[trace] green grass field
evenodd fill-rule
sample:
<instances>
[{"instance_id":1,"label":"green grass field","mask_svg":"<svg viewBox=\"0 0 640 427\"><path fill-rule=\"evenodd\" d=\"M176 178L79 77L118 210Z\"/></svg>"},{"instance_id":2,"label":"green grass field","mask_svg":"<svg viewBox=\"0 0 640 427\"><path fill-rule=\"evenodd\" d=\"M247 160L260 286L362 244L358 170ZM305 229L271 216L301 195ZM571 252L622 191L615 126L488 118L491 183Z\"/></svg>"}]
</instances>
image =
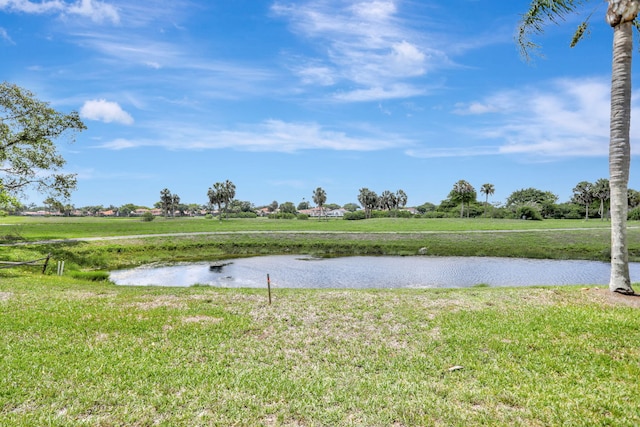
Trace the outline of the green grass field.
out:
<instances>
[{"instance_id":1,"label":"green grass field","mask_svg":"<svg viewBox=\"0 0 640 427\"><path fill-rule=\"evenodd\" d=\"M150 222L144 222L137 218L43 217L0 217L0 237L15 235L25 240L58 239L85 237L200 232L295 231L332 232L406 233L417 232L515 230L582 228L594 228L609 229L609 223L598 220L556 220L534 221L483 219L428 219L384 218L354 221L338 219L326 220L274 220L265 218L224 220L197 218L158 218Z\"/></svg>"},{"instance_id":2,"label":"green grass field","mask_svg":"<svg viewBox=\"0 0 640 427\"><path fill-rule=\"evenodd\" d=\"M412 290L274 290L271 306L264 290L247 289L118 287L106 281L91 281L93 270L155 262L288 252L346 255L356 253L413 254L421 247L433 255L460 254L581 258L607 257L609 230L599 221L516 221L434 220L314 221L234 220L222 223L201 219L161 220L150 222L105 219L6 219L2 229L16 227L27 240L219 231L223 233L38 244L0 247L0 259L21 260L51 252L54 260L65 259L70 267L66 275L40 274L35 266L0 271L0 426L326 426L548 426L639 426L640 320L637 300L592 287L489 288ZM640 253L640 233L632 227L629 234L632 253Z\"/></svg>"},{"instance_id":3,"label":"green grass field","mask_svg":"<svg viewBox=\"0 0 640 427\"><path fill-rule=\"evenodd\" d=\"M279 426L446 426L639 425L640 323L637 308L616 305L608 291L573 288L406 290L385 291L275 290L272 305L268 305L265 292L256 290L127 288L70 279L16 274L0 279L0 372L0 426L153 426Z\"/></svg>"}]
</instances>

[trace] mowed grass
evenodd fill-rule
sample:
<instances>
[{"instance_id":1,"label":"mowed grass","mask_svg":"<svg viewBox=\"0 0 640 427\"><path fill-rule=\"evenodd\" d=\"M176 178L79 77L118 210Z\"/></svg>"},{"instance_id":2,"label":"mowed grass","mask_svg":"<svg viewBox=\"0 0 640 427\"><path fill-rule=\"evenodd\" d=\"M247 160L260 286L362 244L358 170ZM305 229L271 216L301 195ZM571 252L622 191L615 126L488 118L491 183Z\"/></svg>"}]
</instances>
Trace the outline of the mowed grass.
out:
<instances>
[{"instance_id":1,"label":"mowed grass","mask_svg":"<svg viewBox=\"0 0 640 427\"><path fill-rule=\"evenodd\" d=\"M603 290L575 288L491 288L419 290L274 290L272 306L263 290L232 290L195 287L184 289L124 287L4 270L0 274L0 426L229 426L456 426L639 425L640 325L639 309L619 304L617 297Z\"/></svg>"},{"instance_id":2,"label":"mowed grass","mask_svg":"<svg viewBox=\"0 0 640 427\"><path fill-rule=\"evenodd\" d=\"M341 219L321 220L316 219L302 220L275 220L266 218L217 220L202 217L192 218L158 218L150 222L144 222L139 218L43 217L0 217L0 239L11 240L16 238L28 241L37 240L109 236L158 234L169 233L244 232L289 232L293 231L326 232L408 233L415 232L522 230L584 228L609 229L610 223L598 220L556 220L534 221L487 219L432 219L410 218L376 218L367 220L351 221Z\"/></svg>"},{"instance_id":3,"label":"mowed grass","mask_svg":"<svg viewBox=\"0 0 640 427\"><path fill-rule=\"evenodd\" d=\"M35 259L52 254L54 261L65 260L69 269L109 270L157 262L197 261L234 257L277 254L310 254L320 256L383 255L484 256L599 260L608 262L610 255L610 225L603 221L557 220L533 221L478 219L374 219L362 221L332 220L328 221L306 220L233 219L221 221L198 218L159 219L146 223L136 219L92 218L19 218L9 217L0 229L0 236L5 236L4 244L32 242L28 245L0 247L0 259L15 261ZM630 261L640 261L640 227L633 221L627 229ZM55 239L101 238L109 240L77 241L59 241Z\"/></svg>"}]
</instances>

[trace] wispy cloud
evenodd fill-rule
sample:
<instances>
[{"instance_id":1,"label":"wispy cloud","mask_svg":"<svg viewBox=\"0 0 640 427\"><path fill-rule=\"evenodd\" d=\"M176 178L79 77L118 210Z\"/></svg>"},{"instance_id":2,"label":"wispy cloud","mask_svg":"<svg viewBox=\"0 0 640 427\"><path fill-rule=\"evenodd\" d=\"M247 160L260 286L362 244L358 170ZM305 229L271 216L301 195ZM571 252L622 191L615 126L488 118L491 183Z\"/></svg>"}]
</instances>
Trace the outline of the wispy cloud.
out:
<instances>
[{"instance_id":1,"label":"wispy cloud","mask_svg":"<svg viewBox=\"0 0 640 427\"><path fill-rule=\"evenodd\" d=\"M5 28L0 27L0 40L3 40L11 44L15 44L14 42L9 35Z\"/></svg>"},{"instance_id":2,"label":"wispy cloud","mask_svg":"<svg viewBox=\"0 0 640 427\"><path fill-rule=\"evenodd\" d=\"M92 100L86 101L80 110L81 117L91 120L96 120L108 123L114 122L129 125L133 124L134 120L130 114L123 110L119 104L115 102L106 101L105 99L101 99L97 100Z\"/></svg>"},{"instance_id":3,"label":"wispy cloud","mask_svg":"<svg viewBox=\"0 0 640 427\"><path fill-rule=\"evenodd\" d=\"M421 40L422 36L401 19L398 9L398 0L365 0L355 3L332 0L325 1L288 3L277 2L271 7L274 13L289 20L292 30L317 46L318 56L301 62L297 60L294 70L305 84L332 84L345 83L356 84L357 88L339 94L335 99L342 101L364 101L416 96L424 93L424 88L410 84L411 78L423 76L430 70L449 62L445 51L425 45ZM398 92L397 87L405 88ZM317 76L322 78L309 78Z\"/></svg>"},{"instance_id":4,"label":"wispy cloud","mask_svg":"<svg viewBox=\"0 0 640 427\"><path fill-rule=\"evenodd\" d=\"M68 2L61 0L46 0L35 2L28 0L0 0L0 10L17 13L38 14L43 14L56 13L62 15L76 15L89 18L94 22L102 23L106 21L117 24L119 21L119 16L117 8L110 4L96 0L78 0L74 2Z\"/></svg>"},{"instance_id":5,"label":"wispy cloud","mask_svg":"<svg viewBox=\"0 0 640 427\"><path fill-rule=\"evenodd\" d=\"M608 156L610 99L610 83L607 79L591 78L589 79L562 79L556 80L541 88L527 88L505 91L488 96L484 99L456 105L452 113L464 116L469 120L486 118L491 121L492 125L481 124L472 131L462 126L462 131L466 133L464 137L481 145L465 148L427 147L407 153L417 157L442 157L492 155L516 155L551 159L555 158ZM632 127L632 139L640 138L640 133L636 128ZM486 141L494 141L495 145L487 145Z\"/></svg>"},{"instance_id":6,"label":"wispy cloud","mask_svg":"<svg viewBox=\"0 0 640 427\"><path fill-rule=\"evenodd\" d=\"M162 136L156 136L145 139L130 140L121 138L102 144L100 148L118 150L143 146L158 146L173 150L201 150L227 148L245 151L292 152L320 149L342 151L372 151L407 146L413 144L408 139L396 136L371 133L364 135L356 135L359 131L354 131L354 135L349 135L345 132L327 129L316 123L294 123L277 120L268 120L259 124L246 126L241 129L227 130L210 130L185 126L181 124L172 125L167 123L162 124Z\"/></svg>"}]
</instances>

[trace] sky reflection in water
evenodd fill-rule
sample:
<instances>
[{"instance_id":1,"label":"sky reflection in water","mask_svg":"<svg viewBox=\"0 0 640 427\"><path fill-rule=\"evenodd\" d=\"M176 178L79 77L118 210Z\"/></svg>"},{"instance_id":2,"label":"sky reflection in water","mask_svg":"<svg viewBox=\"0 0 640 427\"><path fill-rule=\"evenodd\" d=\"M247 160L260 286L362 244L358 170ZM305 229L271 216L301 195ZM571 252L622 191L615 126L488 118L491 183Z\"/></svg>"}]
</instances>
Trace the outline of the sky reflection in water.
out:
<instances>
[{"instance_id":1,"label":"sky reflection in water","mask_svg":"<svg viewBox=\"0 0 640 427\"><path fill-rule=\"evenodd\" d=\"M247 287L252 288L266 287L268 273L273 287L288 288L426 288L469 287L480 284L500 286L563 285L568 284L609 285L610 263L587 261L563 260L542 260L482 257L425 257L421 256L403 257L349 257L322 259L301 255L286 255L235 259L224 261L230 263L219 269L210 270L211 263L206 262L137 268L112 272L110 278L115 284L124 285L185 287L197 284L229 288ZM640 276L640 263L630 263L632 282Z\"/></svg>"}]
</instances>

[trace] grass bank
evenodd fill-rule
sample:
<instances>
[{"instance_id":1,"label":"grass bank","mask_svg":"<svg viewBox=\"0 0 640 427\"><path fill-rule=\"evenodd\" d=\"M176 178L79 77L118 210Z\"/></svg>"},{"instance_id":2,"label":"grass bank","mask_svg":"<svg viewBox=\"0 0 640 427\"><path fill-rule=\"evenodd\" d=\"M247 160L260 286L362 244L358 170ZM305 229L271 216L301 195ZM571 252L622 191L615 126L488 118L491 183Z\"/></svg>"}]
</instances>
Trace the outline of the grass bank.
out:
<instances>
[{"instance_id":1,"label":"grass bank","mask_svg":"<svg viewBox=\"0 0 640 427\"><path fill-rule=\"evenodd\" d=\"M258 425L397 426L434 425L601 425L634 426L640 424L638 387L640 322L637 309L617 304L617 296L594 289L555 288L334 291L330 290L275 290L273 304L268 306L263 290L131 288L5 271L0 281L0 373L0 424L4 426L157 425L165 426Z\"/></svg>"},{"instance_id":2,"label":"grass bank","mask_svg":"<svg viewBox=\"0 0 640 427\"><path fill-rule=\"evenodd\" d=\"M220 221L200 219L157 220L150 223L126 219L62 218L20 219L1 228L7 231L19 226L20 243L32 241L30 245L0 248L0 258L6 260L22 260L39 258L49 253L57 260L66 260L68 269L83 270L106 270L159 262L210 260L228 257L276 254L309 254L323 256L378 255L494 256L561 259L609 260L610 232L607 224L600 221L572 221L462 220L380 219L361 221L269 220L265 219ZM630 227L628 240L630 260L640 262L640 228ZM72 241L41 243L32 243L47 239L96 238L98 233L114 240Z\"/></svg>"}]
</instances>

